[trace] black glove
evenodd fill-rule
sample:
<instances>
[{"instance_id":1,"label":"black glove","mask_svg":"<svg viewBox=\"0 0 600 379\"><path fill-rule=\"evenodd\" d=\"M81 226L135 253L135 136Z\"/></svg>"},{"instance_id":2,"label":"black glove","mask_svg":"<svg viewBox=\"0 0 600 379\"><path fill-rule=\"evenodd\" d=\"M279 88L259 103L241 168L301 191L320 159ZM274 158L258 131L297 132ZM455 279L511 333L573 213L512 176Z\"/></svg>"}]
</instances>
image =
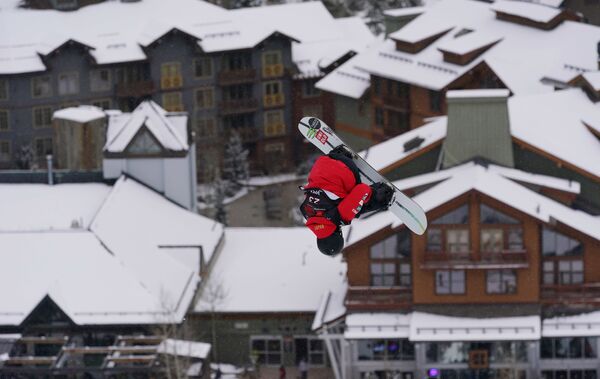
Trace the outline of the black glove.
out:
<instances>
[{"instance_id":1,"label":"black glove","mask_svg":"<svg viewBox=\"0 0 600 379\"><path fill-rule=\"evenodd\" d=\"M341 157L346 157L344 158L352 159L352 153L346 149L343 145L339 145L331 151L330 151L328 155L332 158L338 160L342 160Z\"/></svg>"},{"instance_id":2,"label":"black glove","mask_svg":"<svg viewBox=\"0 0 600 379\"><path fill-rule=\"evenodd\" d=\"M392 198L394 194L394 190L388 185L384 183L381 182L370 185L372 192L371 197L369 201L362 209L360 213L365 213L375 211L386 210L390 205Z\"/></svg>"},{"instance_id":3,"label":"black glove","mask_svg":"<svg viewBox=\"0 0 600 379\"><path fill-rule=\"evenodd\" d=\"M325 212L325 218L329 219L332 222L337 225L346 225L346 224L342 219L337 208L338 207L333 207Z\"/></svg>"}]
</instances>

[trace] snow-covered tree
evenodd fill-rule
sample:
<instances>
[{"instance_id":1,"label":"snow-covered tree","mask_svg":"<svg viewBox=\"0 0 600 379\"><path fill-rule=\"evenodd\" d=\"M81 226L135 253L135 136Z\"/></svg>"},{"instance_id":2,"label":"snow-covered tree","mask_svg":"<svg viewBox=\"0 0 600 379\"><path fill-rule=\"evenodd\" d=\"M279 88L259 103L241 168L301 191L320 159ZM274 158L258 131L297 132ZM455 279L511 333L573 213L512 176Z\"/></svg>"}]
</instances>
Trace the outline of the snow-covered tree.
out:
<instances>
[{"instance_id":1,"label":"snow-covered tree","mask_svg":"<svg viewBox=\"0 0 600 379\"><path fill-rule=\"evenodd\" d=\"M262 0L232 0L230 3L230 7L233 8L239 8L252 7L261 6L263 2Z\"/></svg>"},{"instance_id":2,"label":"snow-covered tree","mask_svg":"<svg viewBox=\"0 0 600 379\"><path fill-rule=\"evenodd\" d=\"M228 195L233 195L228 191L233 191L234 193L241 188L242 183L244 183L248 180L249 176L248 150L244 148L240 135L237 132L233 131L225 147L223 165L223 179L229 183L226 184L230 187L227 188Z\"/></svg>"},{"instance_id":3,"label":"snow-covered tree","mask_svg":"<svg viewBox=\"0 0 600 379\"><path fill-rule=\"evenodd\" d=\"M225 185L223 181L220 177L220 175L218 175L216 180L213 183L214 190L213 193L214 198L215 220L227 226L228 222L227 217L227 212L225 208L225 203L224 203L226 191Z\"/></svg>"},{"instance_id":4,"label":"snow-covered tree","mask_svg":"<svg viewBox=\"0 0 600 379\"><path fill-rule=\"evenodd\" d=\"M31 169L33 165L34 161L34 152L33 148L31 144L23 144L18 150L16 154L16 160L17 166L21 169Z\"/></svg>"}]
</instances>

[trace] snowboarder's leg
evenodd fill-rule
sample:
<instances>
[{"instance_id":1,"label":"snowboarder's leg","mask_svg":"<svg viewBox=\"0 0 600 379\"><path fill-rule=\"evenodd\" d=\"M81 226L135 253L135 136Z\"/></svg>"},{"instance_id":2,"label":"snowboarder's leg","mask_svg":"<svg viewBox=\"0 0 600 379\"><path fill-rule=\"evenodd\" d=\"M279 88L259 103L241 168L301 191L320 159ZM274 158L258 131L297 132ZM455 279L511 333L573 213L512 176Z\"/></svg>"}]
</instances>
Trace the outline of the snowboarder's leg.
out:
<instances>
[{"instance_id":1,"label":"snowboarder's leg","mask_svg":"<svg viewBox=\"0 0 600 379\"><path fill-rule=\"evenodd\" d=\"M389 207L393 197L394 191L391 187L384 183L380 182L371 185L372 194L370 199L362 209L361 214L376 211L385 210Z\"/></svg>"}]
</instances>

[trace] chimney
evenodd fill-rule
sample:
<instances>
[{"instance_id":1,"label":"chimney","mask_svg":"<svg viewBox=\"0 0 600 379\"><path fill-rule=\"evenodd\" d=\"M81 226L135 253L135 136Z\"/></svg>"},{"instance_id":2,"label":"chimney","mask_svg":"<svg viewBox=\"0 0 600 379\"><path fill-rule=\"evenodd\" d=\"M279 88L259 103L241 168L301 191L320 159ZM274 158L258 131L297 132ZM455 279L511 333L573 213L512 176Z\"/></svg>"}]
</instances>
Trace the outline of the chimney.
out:
<instances>
[{"instance_id":1,"label":"chimney","mask_svg":"<svg viewBox=\"0 0 600 379\"><path fill-rule=\"evenodd\" d=\"M48 185L53 185L53 156L50 154L49 153L46 157L47 161L48 181Z\"/></svg>"},{"instance_id":2,"label":"chimney","mask_svg":"<svg viewBox=\"0 0 600 379\"><path fill-rule=\"evenodd\" d=\"M448 117L447 126L447 134L443 148L443 168L448 168L475 159L481 159L509 167L514 167L514 162L507 101L510 94L509 89L481 89L479 90L456 90L447 92Z\"/></svg>"}]
</instances>

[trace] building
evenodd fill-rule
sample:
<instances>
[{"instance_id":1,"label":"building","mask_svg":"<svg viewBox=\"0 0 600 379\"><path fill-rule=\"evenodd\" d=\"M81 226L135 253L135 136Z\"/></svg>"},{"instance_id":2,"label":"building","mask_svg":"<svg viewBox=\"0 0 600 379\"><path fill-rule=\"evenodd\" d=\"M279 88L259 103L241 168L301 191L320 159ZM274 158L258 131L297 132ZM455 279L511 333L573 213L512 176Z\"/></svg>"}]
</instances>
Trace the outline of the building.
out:
<instances>
[{"instance_id":1,"label":"building","mask_svg":"<svg viewBox=\"0 0 600 379\"><path fill-rule=\"evenodd\" d=\"M335 94L336 117L335 126L344 139L358 148L363 148L420 126L429 118L446 114L445 94L448 90L488 88L504 88L517 95L544 93L553 91L556 82L563 83L584 72L598 69L597 43L600 39L600 28L580 22L572 11L549 7L542 4L513 1L497 1L493 3L474 1L449 0L437 2L421 7L387 11L388 25L391 29L385 41L364 51L336 69L316 84L320 90ZM570 41L579 39L576 47Z\"/></svg>"},{"instance_id":2,"label":"building","mask_svg":"<svg viewBox=\"0 0 600 379\"><path fill-rule=\"evenodd\" d=\"M145 0L131 4L120 2L104 2L69 12L6 8L10 15L4 25L11 37L3 43L0 75L0 168L16 168L21 147L31 145L35 151L45 155L52 143L51 115L55 110L82 104L130 112L143 100L151 99L169 112L187 111L196 137L198 178L210 181L221 161L222 147L233 130L239 133L250 152L251 169L256 173L289 170L298 159L292 136L296 134L293 120L294 76L305 59L312 59L311 68L329 53L323 49L313 51L324 57L305 54L297 59L293 56L294 45L326 40L347 50L337 49L333 59L341 59L351 51L361 51L367 38L373 38L366 28L355 29L357 19L335 20L320 2L312 2L233 10L227 10L204 1L182 0L167 3L157 0ZM350 27L357 30L349 36L364 35L354 44L346 33ZM311 19L311 28L305 27L305 19ZM60 31L60 35L47 33L48 29ZM311 97L316 91L307 87Z\"/></svg>"},{"instance_id":3,"label":"building","mask_svg":"<svg viewBox=\"0 0 600 379\"><path fill-rule=\"evenodd\" d=\"M193 300L205 269L218 249L223 233L223 226L211 220L192 213L173 203L149 187L127 176L122 176L111 186L99 183L63 184L53 186L42 184L2 184L0 188L3 198L11 200L2 203L0 220L2 261L0 278L2 310L0 314L0 375L55 375L87 374L96 377L121 373L147 374L169 368L169 355L191 354L185 350L159 346L165 335L175 339L189 339L190 335L172 326L181 324ZM210 345L196 345L180 341L195 352L198 347L205 353L188 357L190 364L206 362ZM205 375L210 370L195 365L197 375Z\"/></svg>"},{"instance_id":4,"label":"building","mask_svg":"<svg viewBox=\"0 0 600 379\"><path fill-rule=\"evenodd\" d=\"M542 94L508 96L508 90L448 91L448 115L361 152L379 170L399 180L395 183L425 209L430 224L424 236L411 235L392 214L385 213L352 222L343 256L347 264L347 285L329 289L312 325L325 341L336 378L384 377L395 374L402 378L430 377L529 378L596 378L599 374L599 305L600 232L596 173L600 144L594 124L600 117L597 106L582 89L574 88Z\"/></svg>"},{"instance_id":5,"label":"building","mask_svg":"<svg viewBox=\"0 0 600 379\"><path fill-rule=\"evenodd\" d=\"M332 259L321 254L316 247L314 236L306 227L280 228L230 228L226 229L222 248L210 269L209 279L202 284L194 310L188 316L190 329L194 330L200 341L211 343L218 361L247 366L256 362L262 372L275 374L280 365L285 366L291 378L298 364L303 357L309 365L311 378L328 378L332 376L326 356L325 346L311 328L323 291L332 286L339 286L345 280L345 265L339 257Z\"/></svg>"}]
</instances>

